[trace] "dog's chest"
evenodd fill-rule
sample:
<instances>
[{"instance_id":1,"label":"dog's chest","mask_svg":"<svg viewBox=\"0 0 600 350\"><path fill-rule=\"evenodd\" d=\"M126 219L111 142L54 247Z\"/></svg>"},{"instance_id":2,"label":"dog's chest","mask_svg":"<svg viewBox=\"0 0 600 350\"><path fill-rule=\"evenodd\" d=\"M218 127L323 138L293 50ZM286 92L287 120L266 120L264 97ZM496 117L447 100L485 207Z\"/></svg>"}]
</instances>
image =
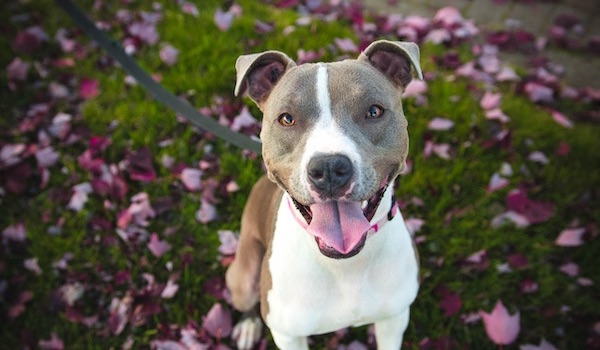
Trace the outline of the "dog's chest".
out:
<instances>
[{"instance_id":1,"label":"dog's chest","mask_svg":"<svg viewBox=\"0 0 600 350\"><path fill-rule=\"evenodd\" d=\"M402 312L414 300L418 288L417 273L417 265L410 237L405 227L402 217L398 215L376 234L368 238L364 249L357 255L351 258L338 260L325 257L319 251L314 239L299 226L290 213L284 200L280 206L272 246L272 252L267 263L271 277L272 285L266 296L269 307L269 311L266 321L270 328L279 330L288 334L305 335L325 333L349 326L356 326L373 322Z\"/></svg>"}]
</instances>

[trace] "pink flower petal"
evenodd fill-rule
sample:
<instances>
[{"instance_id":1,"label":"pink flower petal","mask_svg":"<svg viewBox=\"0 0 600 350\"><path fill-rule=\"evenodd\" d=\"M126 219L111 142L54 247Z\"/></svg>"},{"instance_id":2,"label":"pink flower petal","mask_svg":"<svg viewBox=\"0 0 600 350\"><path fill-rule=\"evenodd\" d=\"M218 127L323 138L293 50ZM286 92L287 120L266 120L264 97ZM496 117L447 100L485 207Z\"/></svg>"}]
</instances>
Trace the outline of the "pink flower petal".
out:
<instances>
[{"instance_id":1,"label":"pink flower petal","mask_svg":"<svg viewBox=\"0 0 600 350\"><path fill-rule=\"evenodd\" d=\"M19 57L15 57L7 67L7 77L9 81L24 81L30 68L30 63L22 61Z\"/></svg>"},{"instance_id":2,"label":"pink flower petal","mask_svg":"<svg viewBox=\"0 0 600 350\"><path fill-rule=\"evenodd\" d=\"M147 245L148 248L155 257L160 257L162 256L171 249L171 245L166 242L159 239L157 234L153 233L150 238L150 240Z\"/></svg>"},{"instance_id":3,"label":"pink flower petal","mask_svg":"<svg viewBox=\"0 0 600 350\"><path fill-rule=\"evenodd\" d=\"M408 230L413 236L420 231L425 222L423 219L415 218L409 218L404 221Z\"/></svg>"},{"instance_id":4,"label":"pink flower petal","mask_svg":"<svg viewBox=\"0 0 600 350\"><path fill-rule=\"evenodd\" d=\"M576 280L579 285L584 287L593 286L594 284L593 280L592 280L589 278L584 277L580 277Z\"/></svg>"},{"instance_id":5,"label":"pink flower petal","mask_svg":"<svg viewBox=\"0 0 600 350\"><path fill-rule=\"evenodd\" d=\"M494 173L490 179L490 181L487 188L487 192L490 193L501 189L505 187L509 184L509 181L501 176L497 173Z\"/></svg>"},{"instance_id":6,"label":"pink flower petal","mask_svg":"<svg viewBox=\"0 0 600 350\"><path fill-rule=\"evenodd\" d=\"M524 90L529 97L531 101L536 102L541 102L548 103L554 101L554 96L553 98L554 93L552 89L544 85L534 82L529 82L525 84Z\"/></svg>"},{"instance_id":7,"label":"pink flower petal","mask_svg":"<svg viewBox=\"0 0 600 350\"><path fill-rule=\"evenodd\" d=\"M543 152L539 151L535 151L528 155L528 160L536 162L544 165L549 163L549 159L547 157Z\"/></svg>"},{"instance_id":8,"label":"pink flower petal","mask_svg":"<svg viewBox=\"0 0 600 350\"><path fill-rule=\"evenodd\" d=\"M179 50L168 44L167 44L160 50L159 55L160 59L166 64L170 66L174 65L177 61L179 53Z\"/></svg>"},{"instance_id":9,"label":"pink flower petal","mask_svg":"<svg viewBox=\"0 0 600 350\"><path fill-rule=\"evenodd\" d=\"M434 44L442 44L442 43L451 41L452 37L452 34L445 28L438 28L430 31L425 38L425 42L430 42Z\"/></svg>"},{"instance_id":10,"label":"pink flower petal","mask_svg":"<svg viewBox=\"0 0 600 350\"><path fill-rule=\"evenodd\" d=\"M244 106L238 115L234 119L231 125L232 130L237 132L245 128L250 127L258 123L256 119L252 115L249 111L248 107Z\"/></svg>"},{"instance_id":11,"label":"pink flower petal","mask_svg":"<svg viewBox=\"0 0 600 350\"><path fill-rule=\"evenodd\" d=\"M154 180L157 176L153 166L153 161L152 156L148 148L142 148L135 152L128 153L126 159L127 169L130 175L131 179L144 182L149 182Z\"/></svg>"},{"instance_id":12,"label":"pink flower petal","mask_svg":"<svg viewBox=\"0 0 600 350\"><path fill-rule=\"evenodd\" d=\"M434 22L439 22L449 27L453 26L453 25L462 23L464 20L458 9L448 6L450 7L445 7L438 10L434 17Z\"/></svg>"},{"instance_id":13,"label":"pink flower petal","mask_svg":"<svg viewBox=\"0 0 600 350\"><path fill-rule=\"evenodd\" d=\"M508 311L499 299L498 302L490 314L480 310L480 314L483 320L486 332L488 336L495 344L502 345L507 345L513 343L516 339L520 331L520 316L519 311L512 315L510 315Z\"/></svg>"},{"instance_id":14,"label":"pink flower petal","mask_svg":"<svg viewBox=\"0 0 600 350\"><path fill-rule=\"evenodd\" d=\"M528 259L525 255L518 253L508 255L507 260L510 267L510 268L515 269L522 269L526 268L529 264Z\"/></svg>"},{"instance_id":15,"label":"pink flower petal","mask_svg":"<svg viewBox=\"0 0 600 350\"><path fill-rule=\"evenodd\" d=\"M174 297L180 286L170 279L169 279L166 286L165 287L161 293L161 298L165 299L169 299Z\"/></svg>"},{"instance_id":16,"label":"pink flower petal","mask_svg":"<svg viewBox=\"0 0 600 350\"><path fill-rule=\"evenodd\" d=\"M356 53L359 51L357 46L352 39L348 38L335 38L334 41L336 45L342 52L347 53Z\"/></svg>"},{"instance_id":17,"label":"pink flower petal","mask_svg":"<svg viewBox=\"0 0 600 350\"><path fill-rule=\"evenodd\" d=\"M514 211L509 211L499 214L492 219L491 224L491 228L497 228L501 226L508 221L514 224L518 228L523 228L528 226L532 223L525 216L518 213Z\"/></svg>"},{"instance_id":18,"label":"pink flower petal","mask_svg":"<svg viewBox=\"0 0 600 350\"><path fill-rule=\"evenodd\" d=\"M575 263L571 262L561 265L559 268L560 271L571 277L575 277L579 275L580 270L578 265Z\"/></svg>"},{"instance_id":19,"label":"pink flower petal","mask_svg":"<svg viewBox=\"0 0 600 350\"><path fill-rule=\"evenodd\" d=\"M443 159L449 160L451 157L449 153L451 149L449 144L445 143L441 144L437 144L429 140L425 142L425 147L423 153L424 158L429 158L432 153Z\"/></svg>"},{"instance_id":20,"label":"pink flower petal","mask_svg":"<svg viewBox=\"0 0 600 350\"><path fill-rule=\"evenodd\" d=\"M62 340L54 333L52 333L50 339L46 340L40 340L38 343L40 349L45 350L63 350L64 348L64 344Z\"/></svg>"},{"instance_id":21,"label":"pink flower petal","mask_svg":"<svg viewBox=\"0 0 600 350\"><path fill-rule=\"evenodd\" d=\"M426 81L421 80L413 79L406 87L402 95L403 98L417 97L426 93L428 89L428 85L427 85Z\"/></svg>"},{"instance_id":22,"label":"pink flower petal","mask_svg":"<svg viewBox=\"0 0 600 350\"><path fill-rule=\"evenodd\" d=\"M231 334L232 328L232 320L230 311L222 306L220 303L215 303L204 319L202 326L211 336L221 339L227 337Z\"/></svg>"},{"instance_id":23,"label":"pink flower petal","mask_svg":"<svg viewBox=\"0 0 600 350\"><path fill-rule=\"evenodd\" d=\"M569 119L563 114L557 111L553 110L551 113L553 120L562 126L566 128L573 128L573 122Z\"/></svg>"},{"instance_id":24,"label":"pink flower petal","mask_svg":"<svg viewBox=\"0 0 600 350\"><path fill-rule=\"evenodd\" d=\"M5 228L2 232L2 236L3 240L10 240L16 242L24 242L26 239L26 234L25 225L22 223L17 223L19 224L9 226Z\"/></svg>"},{"instance_id":25,"label":"pink flower petal","mask_svg":"<svg viewBox=\"0 0 600 350\"><path fill-rule=\"evenodd\" d=\"M477 264L481 263L486 257L487 255L487 251L485 250L480 250L474 253L473 253L465 259L465 261L470 263Z\"/></svg>"},{"instance_id":26,"label":"pink flower petal","mask_svg":"<svg viewBox=\"0 0 600 350\"><path fill-rule=\"evenodd\" d=\"M480 101L480 106L485 110L495 109L500 107L501 97L502 99L502 94L500 93L492 93L488 91L486 91Z\"/></svg>"},{"instance_id":27,"label":"pink flower petal","mask_svg":"<svg viewBox=\"0 0 600 350\"><path fill-rule=\"evenodd\" d=\"M183 344L179 342L171 340L153 340L150 342L151 348L151 349L158 350L189 350L189 348Z\"/></svg>"},{"instance_id":28,"label":"pink flower petal","mask_svg":"<svg viewBox=\"0 0 600 350\"><path fill-rule=\"evenodd\" d=\"M501 69L496 75L496 80L500 82L509 81L518 81L521 79L520 78L515 71L515 70L509 67L504 66Z\"/></svg>"},{"instance_id":29,"label":"pink flower petal","mask_svg":"<svg viewBox=\"0 0 600 350\"><path fill-rule=\"evenodd\" d=\"M159 35L154 21L147 21L143 22L137 22L131 23L128 27L128 32L133 36L145 43L149 45L155 45L159 40Z\"/></svg>"},{"instance_id":30,"label":"pink flower petal","mask_svg":"<svg viewBox=\"0 0 600 350\"><path fill-rule=\"evenodd\" d=\"M37 275L41 275L42 273L42 271L38 263L38 259L36 258L29 258L24 261L23 266L28 270L33 272Z\"/></svg>"},{"instance_id":31,"label":"pink flower petal","mask_svg":"<svg viewBox=\"0 0 600 350\"><path fill-rule=\"evenodd\" d=\"M455 314L459 312L463 304L461 299L459 295L448 291L449 292L443 293L443 294L439 303L440 308L444 311L444 317L450 317Z\"/></svg>"},{"instance_id":32,"label":"pink flower petal","mask_svg":"<svg viewBox=\"0 0 600 350\"><path fill-rule=\"evenodd\" d=\"M228 182L226 186L226 191L229 193L233 193L239 191L240 188L238 184L233 180L232 180Z\"/></svg>"},{"instance_id":33,"label":"pink flower petal","mask_svg":"<svg viewBox=\"0 0 600 350\"><path fill-rule=\"evenodd\" d=\"M188 14L192 15L192 16L196 17L200 14L199 13L198 9L194 3L187 1L181 5L182 12Z\"/></svg>"},{"instance_id":34,"label":"pink flower petal","mask_svg":"<svg viewBox=\"0 0 600 350\"><path fill-rule=\"evenodd\" d=\"M439 117L435 117L430 121L428 125L428 129L438 131L443 131L451 129L454 125L453 121L448 119Z\"/></svg>"},{"instance_id":35,"label":"pink flower petal","mask_svg":"<svg viewBox=\"0 0 600 350\"><path fill-rule=\"evenodd\" d=\"M219 8L215 11L214 17L214 21L217 26L220 30L224 32L228 30L231 26L234 18L232 13L230 12L225 12Z\"/></svg>"},{"instance_id":36,"label":"pink flower petal","mask_svg":"<svg viewBox=\"0 0 600 350\"><path fill-rule=\"evenodd\" d=\"M35 155L38 165L38 167L43 168L47 168L52 166L56 164L59 159L59 155L50 145L49 147L43 148L36 151Z\"/></svg>"},{"instance_id":37,"label":"pink flower petal","mask_svg":"<svg viewBox=\"0 0 600 350\"><path fill-rule=\"evenodd\" d=\"M485 111L485 117L490 120L496 120L502 123L506 123L510 122L510 118L504 114L504 112L499 108L493 108L495 109L490 109Z\"/></svg>"},{"instance_id":38,"label":"pink flower petal","mask_svg":"<svg viewBox=\"0 0 600 350\"><path fill-rule=\"evenodd\" d=\"M529 279L524 279L520 284L520 289L522 293L528 294L533 293L539 290L539 286L538 283L533 280Z\"/></svg>"},{"instance_id":39,"label":"pink flower petal","mask_svg":"<svg viewBox=\"0 0 600 350\"><path fill-rule=\"evenodd\" d=\"M573 247L581 245L584 243L583 238L584 233L586 232L586 228L569 228L562 231L557 238L555 242L556 245L566 247Z\"/></svg>"},{"instance_id":40,"label":"pink flower petal","mask_svg":"<svg viewBox=\"0 0 600 350\"><path fill-rule=\"evenodd\" d=\"M526 192L521 189L516 189L509 192L506 198L507 207L509 211L513 211L524 216L532 224L539 223L547 220L554 215L555 207L551 202L537 201L529 199Z\"/></svg>"},{"instance_id":41,"label":"pink flower petal","mask_svg":"<svg viewBox=\"0 0 600 350\"><path fill-rule=\"evenodd\" d=\"M197 211L195 216L197 221L204 224L216 220L217 216L217 211L215 206L205 200L203 200L201 204L200 209Z\"/></svg>"},{"instance_id":42,"label":"pink flower petal","mask_svg":"<svg viewBox=\"0 0 600 350\"><path fill-rule=\"evenodd\" d=\"M7 167L15 164L21 162L22 158L21 156L26 149L27 148L25 144L19 143L21 144L8 144L4 146L0 149L0 161L3 165Z\"/></svg>"},{"instance_id":43,"label":"pink flower petal","mask_svg":"<svg viewBox=\"0 0 600 350\"><path fill-rule=\"evenodd\" d=\"M218 230L218 234L220 242L220 245L218 249L219 253L225 255L232 255L236 252L238 244L238 239L236 235L232 231L226 230Z\"/></svg>"},{"instance_id":44,"label":"pink flower petal","mask_svg":"<svg viewBox=\"0 0 600 350\"><path fill-rule=\"evenodd\" d=\"M201 177L203 173L201 170L193 168L184 168L181 172L180 178L187 190L192 191L198 191L202 188L202 184Z\"/></svg>"},{"instance_id":45,"label":"pink flower petal","mask_svg":"<svg viewBox=\"0 0 600 350\"><path fill-rule=\"evenodd\" d=\"M88 200L88 194L92 193L93 190L91 184L88 182L84 182L73 187L73 194L67 207L68 208L77 212L82 211L83 207Z\"/></svg>"},{"instance_id":46,"label":"pink flower petal","mask_svg":"<svg viewBox=\"0 0 600 350\"><path fill-rule=\"evenodd\" d=\"M91 99L95 97L99 94L99 81L88 78L82 78L80 82L79 90L79 94L81 98L86 99Z\"/></svg>"}]
</instances>

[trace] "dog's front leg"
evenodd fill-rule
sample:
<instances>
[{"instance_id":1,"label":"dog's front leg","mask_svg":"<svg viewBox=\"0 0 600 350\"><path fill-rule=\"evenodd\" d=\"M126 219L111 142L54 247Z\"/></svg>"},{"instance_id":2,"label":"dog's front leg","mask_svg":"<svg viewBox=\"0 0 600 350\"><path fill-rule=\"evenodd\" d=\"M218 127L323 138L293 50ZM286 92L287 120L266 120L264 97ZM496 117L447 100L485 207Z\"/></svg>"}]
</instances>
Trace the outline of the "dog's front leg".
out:
<instances>
[{"instance_id":1,"label":"dog's front leg","mask_svg":"<svg viewBox=\"0 0 600 350\"><path fill-rule=\"evenodd\" d=\"M375 333L377 344L377 350L397 350L401 348L404 333L408 324L410 316L410 310L407 308L404 312L396 316L381 320L375 323Z\"/></svg>"},{"instance_id":2,"label":"dog's front leg","mask_svg":"<svg viewBox=\"0 0 600 350\"><path fill-rule=\"evenodd\" d=\"M279 349L284 350L309 350L307 339L307 337L299 336L292 336L278 332L272 329L271 328L271 333L273 337L275 343Z\"/></svg>"}]
</instances>

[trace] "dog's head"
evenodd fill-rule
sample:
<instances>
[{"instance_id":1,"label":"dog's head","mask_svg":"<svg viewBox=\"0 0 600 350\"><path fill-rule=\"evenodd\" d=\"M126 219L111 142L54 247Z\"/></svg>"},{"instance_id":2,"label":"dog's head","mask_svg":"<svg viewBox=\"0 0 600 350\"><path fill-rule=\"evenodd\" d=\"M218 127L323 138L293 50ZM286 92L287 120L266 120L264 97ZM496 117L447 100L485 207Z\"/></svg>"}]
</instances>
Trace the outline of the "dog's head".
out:
<instances>
[{"instance_id":1,"label":"dog's head","mask_svg":"<svg viewBox=\"0 0 600 350\"><path fill-rule=\"evenodd\" d=\"M332 248L343 256L354 255L365 239L359 231L368 229L383 191L405 168L408 146L407 122L402 109L401 94L412 78L411 67L422 78L419 62L419 49L415 43L385 41L373 42L357 59L338 62L296 65L285 53L273 51L241 56L236 63L237 74L236 95L247 91L250 98L255 101L263 113L262 132L263 155L269 178L289 193L317 238L321 250ZM347 237L337 243L321 237L324 230L341 230Z\"/></svg>"}]
</instances>

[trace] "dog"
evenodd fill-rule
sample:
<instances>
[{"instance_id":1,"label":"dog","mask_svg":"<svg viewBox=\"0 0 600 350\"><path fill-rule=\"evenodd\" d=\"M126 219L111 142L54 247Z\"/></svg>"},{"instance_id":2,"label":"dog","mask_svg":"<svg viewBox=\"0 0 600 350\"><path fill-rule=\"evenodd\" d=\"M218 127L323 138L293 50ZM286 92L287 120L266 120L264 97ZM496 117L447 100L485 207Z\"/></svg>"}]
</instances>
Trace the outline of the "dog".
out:
<instances>
[{"instance_id":1,"label":"dog","mask_svg":"<svg viewBox=\"0 0 600 350\"><path fill-rule=\"evenodd\" d=\"M372 43L355 59L329 63L315 63L298 65L283 52L272 51L240 56L236 63L237 76L235 95L247 93L263 113L261 136L263 159L267 173L253 187L242 216L240 237L235 259L226 272L226 281L235 308L245 314L234 328L233 335L239 349L250 349L261 336L262 326L258 310L280 349L308 349L307 336L331 332L347 327L374 323L378 349L399 350L409 319L409 309L419 289L417 252L394 198L394 181L405 169L409 143L406 119L402 110L401 95L414 73L422 80L418 47L415 43L380 40Z\"/></svg>"}]
</instances>

